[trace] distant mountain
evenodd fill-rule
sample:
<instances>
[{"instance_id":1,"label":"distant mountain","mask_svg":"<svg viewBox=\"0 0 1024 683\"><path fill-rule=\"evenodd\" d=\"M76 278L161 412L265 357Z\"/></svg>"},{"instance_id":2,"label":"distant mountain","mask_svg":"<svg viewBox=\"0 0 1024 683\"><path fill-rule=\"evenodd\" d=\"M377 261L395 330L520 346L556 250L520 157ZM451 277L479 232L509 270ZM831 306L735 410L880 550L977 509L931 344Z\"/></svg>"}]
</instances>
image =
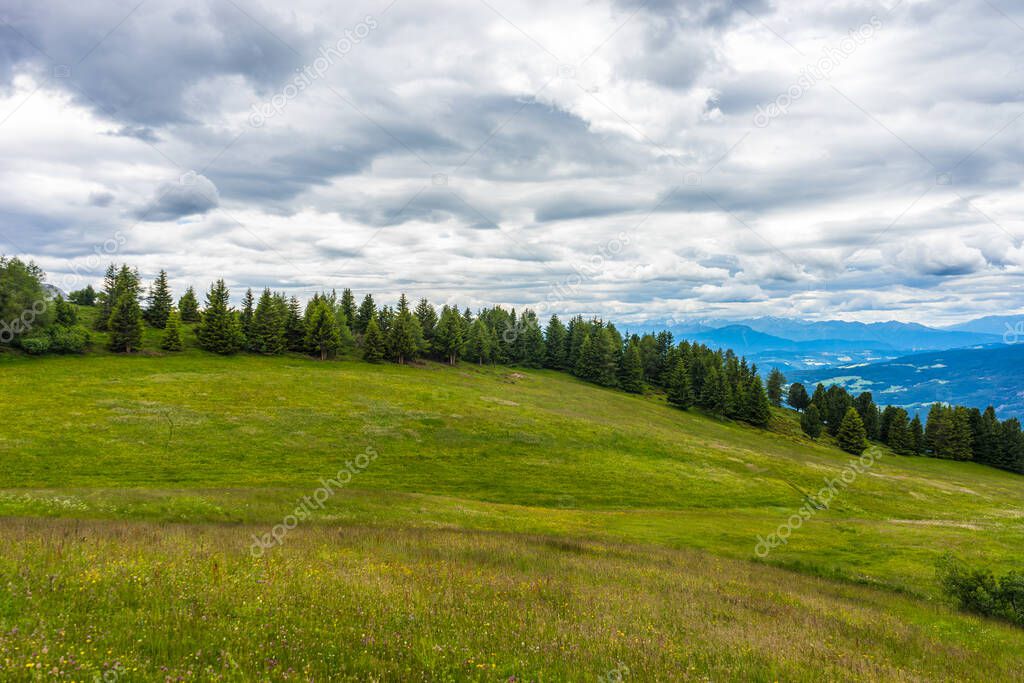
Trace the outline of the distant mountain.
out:
<instances>
[{"instance_id":1,"label":"distant mountain","mask_svg":"<svg viewBox=\"0 0 1024 683\"><path fill-rule=\"evenodd\" d=\"M863 342L858 340L838 339L827 339L803 341L796 341L758 331L746 325L736 324L694 334L682 334L683 338L698 341L712 347L730 348L739 353L747 354L768 351L801 351L806 353L825 352L842 352L850 350L892 351L893 347L887 343L876 341Z\"/></svg>"},{"instance_id":2,"label":"distant mountain","mask_svg":"<svg viewBox=\"0 0 1024 683\"><path fill-rule=\"evenodd\" d=\"M996 315L988 316L943 328L944 330L998 335L1008 343L1013 343L1019 340L1024 342L1024 313L1015 315Z\"/></svg>"},{"instance_id":3,"label":"distant mountain","mask_svg":"<svg viewBox=\"0 0 1024 683\"><path fill-rule=\"evenodd\" d=\"M839 384L854 394L870 390L879 404L891 404L905 407L912 411L926 410L930 404L936 401L981 408L992 404L1001 417L1024 417L1024 343L965 349L956 349L912 355L872 364L850 364L824 369L805 370L790 373L788 379L808 384L810 391L816 383Z\"/></svg>"},{"instance_id":4,"label":"distant mountain","mask_svg":"<svg viewBox=\"0 0 1024 683\"><path fill-rule=\"evenodd\" d=\"M838 321L819 321L815 322L784 318L764 317L740 320L696 320L668 325L648 324L626 326L632 330L649 330L668 329L678 338L691 338L712 333L722 328L745 327L755 332L791 341L832 341L834 350L844 347L843 341L852 343L847 350L854 351L863 349L865 341L872 343L872 347L898 350L905 353L973 346L984 344L1002 343L1002 332L982 332L967 330L937 329L914 323L889 322L873 323Z\"/></svg>"}]
</instances>

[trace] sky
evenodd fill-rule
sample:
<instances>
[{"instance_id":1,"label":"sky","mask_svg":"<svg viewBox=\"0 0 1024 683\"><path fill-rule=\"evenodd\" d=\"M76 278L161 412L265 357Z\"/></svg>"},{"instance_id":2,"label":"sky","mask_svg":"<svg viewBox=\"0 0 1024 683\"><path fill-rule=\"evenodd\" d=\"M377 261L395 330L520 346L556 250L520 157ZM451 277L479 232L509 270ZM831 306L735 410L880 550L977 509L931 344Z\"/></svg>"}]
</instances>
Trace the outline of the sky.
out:
<instances>
[{"instance_id":1,"label":"sky","mask_svg":"<svg viewBox=\"0 0 1024 683\"><path fill-rule=\"evenodd\" d=\"M165 268L177 293L225 277L237 302L246 287L268 287L304 298L322 289L349 287L385 302L408 295L468 307L502 304L549 313L595 315L625 323L769 316L946 324L984 315L1024 312L1024 4L1006 0L800 1L774 0L524 2L517 0L432 1L92 0L85 2L4 0L0 16L0 252L33 260L65 291L100 282L110 261L137 266L146 280Z\"/></svg>"}]
</instances>

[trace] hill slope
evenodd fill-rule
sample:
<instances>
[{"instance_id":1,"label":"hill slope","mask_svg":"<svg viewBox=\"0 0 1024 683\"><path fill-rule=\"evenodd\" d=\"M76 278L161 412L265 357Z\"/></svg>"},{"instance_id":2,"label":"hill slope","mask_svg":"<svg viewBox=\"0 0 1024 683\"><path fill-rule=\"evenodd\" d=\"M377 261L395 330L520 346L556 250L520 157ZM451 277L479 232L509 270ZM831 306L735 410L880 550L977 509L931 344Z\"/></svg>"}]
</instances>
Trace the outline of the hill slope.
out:
<instances>
[{"instance_id":1,"label":"hill slope","mask_svg":"<svg viewBox=\"0 0 1024 683\"><path fill-rule=\"evenodd\" d=\"M660 397L638 397L585 384L561 373L429 364L412 367L245 356L222 358L189 351L178 356L6 359L0 363L0 392L18 398L0 405L0 515L97 519L65 543L69 521L0 523L0 539L23 550L0 561L0 583L26 588L0 600L0 625L20 624L18 638L0 641L0 652L19 662L43 645L30 626L68 622L75 641L101 617L107 646L140 667L181 667L191 651L203 650L202 665L214 667L212 640L231 624L195 621L210 603L256 624L280 623L304 651L339 657L353 678L380 669L408 679L524 677L529 680L602 675L623 663L644 678L676 678L681 665L697 677L814 680L831 648L871 656L840 660L853 679L897 678L900 668L926 678L1008 676L1024 637L1009 627L950 613L913 597L780 574L749 559L935 598L934 560L948 549L975 564L1011 569L1024 539L1024 478L976 465L896 456L875 448L871 465L763 559L756 544L785 525L812 494L848 469L850 456L801 437L792 415L779 411L771 433L670 408ZM251 539L270 532L369 447L376 456L271 548L251 556ZM269 631L227 649L242 670L270 676L263 650L292 667L299 661L276 648L283 632ZM358 630L361 647L330 646L308 619L317 600L337 589L340 576L350 577L332 605L338 615L331 628ZM125 605L158 619L191 619L191 636L143 648L133 645L138 625ZM764 637L756 613L783 614L780 638L803 644L797 650ZM50 575L71 589L95 578L90 600L66 602L68 593L42 590ZM815 628L835 635L830 642L805 636L810 613L835 609L840 616ZM502 627L494 639L475 635L481 619ZM448 596L440 613L426 596L438 584ZM124 585L125 575L149 576L159 566L155 579ZM496 537L455 534L441 529L505 533ZM575 635L530 640L529 632ZM729 647L751 653L738 658L721 654ZM711 561L693 548L733 559ZM462 619L461 613L506 617ZM185 522L180 530L153 522ZM621 543L633 548L620 563ZM126 558L104 548L127 548ZM900 622L884 621L891 608Z\"/></svg>"}]
</instances>

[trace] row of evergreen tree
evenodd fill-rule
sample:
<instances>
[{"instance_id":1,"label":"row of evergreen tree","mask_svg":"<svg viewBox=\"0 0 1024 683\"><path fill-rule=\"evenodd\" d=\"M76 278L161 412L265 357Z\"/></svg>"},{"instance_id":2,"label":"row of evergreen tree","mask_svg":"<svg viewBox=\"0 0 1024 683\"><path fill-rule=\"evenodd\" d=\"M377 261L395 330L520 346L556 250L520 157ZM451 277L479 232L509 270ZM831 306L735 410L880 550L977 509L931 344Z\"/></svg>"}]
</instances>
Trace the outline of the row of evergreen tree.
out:
<instances>
[{"instance_id":1,"label":"row of evergreen tree","mask_svg":"<svg viewBox=\"0 0 1024 683\"><path fill-rule=\"evenodd\" d=\"M838 385L816 387L812 396L801 383L790 383L774 368L763 386L756 367L734 353L684 341L676 344L670 332L622 335L612 323L576 316L565 322L553 315L543 329L534 312L492 307L473 312L446 305L439 311L424 298L413 308L404 293L395 306L379 305L369 293L358 304L351 290L316 294L303 308L297 299L265 288L258 296L248 289L238 310L230 304L230 293L223 279L212 284L201 307L192 287L175 303L163 270L144 294L138 271L110 266L101 292L88 287L70 295L71 302L98 307L96 329L110 331L110 349L128 352L139 348L144 324L164 330L162 347L172 352L183 348L181 323L194 324L199 346L222 355L244 351L265 354L300 352L326 359L340 355L357 355L367 361L407 363L423 357L450 363L507 364L565 371L599 385L641 394L648 385L664 390L670 403L684 410L694 405L710 413L764 427L770 421L771 405L782 406L784 401L800 412L802 430L813 439L827 431L847 451L860 454L872 440L890 446L896 453L972 461L1024 473L1024 436L1018 419L998 420L992 406L984 410L934 404L925 421L896 406L878 407L869 391L854 396ZM75 308L58 300L56 317L62 330L78 329Z\"/></svg>"},{"instance_id":2,"label":"row of evergreen tree","mask_svg":"<svg viewBox=\"0 0 1024 683\"><path fill-rule=\"evenodd\" d=\"M854 397L842 387L834 384L826 388L819 383L811 396L801 383L792 383L788 388L787 403L802 413L801 424L805 433L815 439L824 430L839 439L841 447L852 430L862 432L864 439L887 444L895 453L976 462L1024 474L1024 434L1017 418L1000 421L991 405L984 410L936 403L932 405L924 422L916 412L912 418L906 409L894 406L878 407L870 392L863 392ZM785 381L781 374L774 370L768 381L769 393L774 403Z\"/></svg>"}]
</instances>

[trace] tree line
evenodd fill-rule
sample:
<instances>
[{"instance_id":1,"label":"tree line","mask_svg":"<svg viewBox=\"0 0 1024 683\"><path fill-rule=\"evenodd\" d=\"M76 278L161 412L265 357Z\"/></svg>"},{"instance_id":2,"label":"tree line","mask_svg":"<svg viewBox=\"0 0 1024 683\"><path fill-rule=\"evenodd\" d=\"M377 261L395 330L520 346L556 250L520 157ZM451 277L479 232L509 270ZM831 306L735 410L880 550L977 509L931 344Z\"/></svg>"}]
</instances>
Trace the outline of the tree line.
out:
<instances>
[{"instance_id":1,"label":"tree line","mask_svg":"<svg viewBox=\"0 0 1024 683\"><path fill-rule=\"evenodd\" d=\"M802 430L814 440L827 431L845 451L859 454L873 441L885 444L900 454L973 461L1024 474L1024 436L1017 418L999 421L992 406L984 410L933 404L925 422L896 406L878 407L869 391L854 397L842 387L818 385L811 396L801 383L788 384L779 369L772 369L763 385L757 366L732 352L686 341L675 342L670 332L622 335L613 323L577 315L564 322L554 314L543 328L534 311L486 307L475 312L444 304L440 310L423 298L414 307L404 293L395 305L379 305L369 293L358 302L350 289L315 294L305 305L281 292L246 290L239 308L231 305L230 291L222 278L209 286L202 306L192 286L175 302L165 270L145 289L138 272L127 265L108 267L100 292L91 286L50 300L41 269L14 259L0 259L0 343L14 343L30 353L79 353L91 343L89 332L79 323L76 305L95 307L94 330L107 332L109 350L128 353L139 350L145 325L162 331L161 348L171 353L184 349L183 324L193 325L199 348L218 354L245 352L273 355L289 352L309 354L324 360L341 356L356 356L370 363L393 362L402 364L428 358L453 365L464 362L545 368L567 372L597 385L641 394L648 386L664 391L669 403L683 410L695 406L709 413L765 428L771 417L771 407L787 403L799 412ZM16 318L21 330L4 335ZM48 302L37 312L31 307L40 301ZM22 311L34 311L27 322Z\"/></svg>"},{"instance_id":2,"label":"tree line","mask_svg":"<svg viewBox=\"0 0 1024 683\"><path fill-rule=\"evenodd\" d=\"M870 392L863 392L855 397L835 383L827 388L819 383L811 396L800 382L788 385L786 402L801 413L802 430L812 438L816 438L824 431L836 437L841 447L852 452L861 452L870 440L883 443L899 454L976 462L1024 474L1024 435L1017 417L999 421L992 405L984 410L936 403L931 406L924 422L916 412L912 418L906 409L895 406L878 407ZM785 379L780 372L774 369L767 382L769 395L775 405L780 405Z\"/></svg>"}]
</instances>

